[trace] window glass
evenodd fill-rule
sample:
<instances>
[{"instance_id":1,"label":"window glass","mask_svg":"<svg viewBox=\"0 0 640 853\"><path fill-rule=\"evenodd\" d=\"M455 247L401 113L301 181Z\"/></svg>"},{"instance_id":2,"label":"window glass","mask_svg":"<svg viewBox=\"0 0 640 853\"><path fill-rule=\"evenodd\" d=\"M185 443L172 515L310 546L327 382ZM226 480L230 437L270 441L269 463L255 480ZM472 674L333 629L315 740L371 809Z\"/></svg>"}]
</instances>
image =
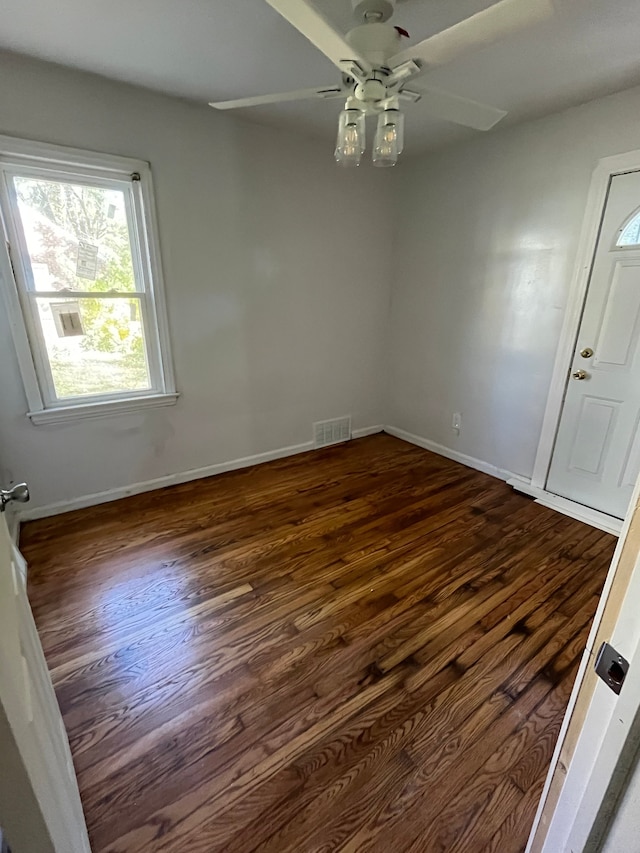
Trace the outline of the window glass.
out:
<instances>
[{"instance_id":1,"label":"window glass","mask_svg":"<svg viewBox=\"0 0 640 853\"><path fill-rule=\"evenodd\" d=\"M139 298L88 298L68 299L37 297L38 313L56 395L60 399L132 391L143 391L151 388Z\"/></svg>"},{"instance_id":2,"label":"window glass","mask_svg":"<svg viewBox=\"0 0 640 853\"><path fill-rule=\"evenodd\" d=\"M121 190L37 178L17 176L13 178L18 200L18 207L33 277L33 284L36 290L136 291L128 220L124 194Z\"/></svg>"},{"instance_id":3,"label":"window glass","mask_svg":"<svg viewBox=\"0 0 640 853\"><path fill-rule=\"evenodd\" d=\"M8 177L14 188L9 196L19 252L19 286L39 380L47 404L68 403L76 398L137 395L161 386L162 378L153 379L151 365L159 362L150 349L148 330L156 318L150 314L144 281L140 273L142 256L133 219L134 199L131 184L118 180L91 183L58 176L13 173Z\"/></svg>"},{"instance_id":4,"label":"window glass","mask_svg":"<svg viewBox=\"0 0 640 853\"><path fill-rule=\"evenodd\" d=\"M640 211L637 211L622 229L615 245L620 247L625 246L631 246L640 245Z\"/></svg>"}]
</instances>

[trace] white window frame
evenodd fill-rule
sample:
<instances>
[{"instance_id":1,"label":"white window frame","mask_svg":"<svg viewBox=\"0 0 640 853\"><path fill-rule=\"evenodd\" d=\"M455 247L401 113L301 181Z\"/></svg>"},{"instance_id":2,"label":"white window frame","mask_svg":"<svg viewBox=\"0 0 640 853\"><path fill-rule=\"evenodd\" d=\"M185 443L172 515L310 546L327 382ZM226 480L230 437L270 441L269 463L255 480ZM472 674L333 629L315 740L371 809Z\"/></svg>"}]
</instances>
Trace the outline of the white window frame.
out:
<instances>
[{"instance_id":1,"label":"white window frame","mask_svg":"<svg viewBox=\"0 0 640 853\"><path fill-rule=\"evenodd\" d=\"M5 238L0 249L0 278L28 405L27 416L36 424L57 422L175 404L177 396L172 365L151 171L148 162L133 159L0 136L0 199ZM131 293L131 297L139 300L144 324L145 343L151 388L141 391L130 391L62 399L56 396L39 320L35 318L29 291L33 290L21 221L12 213L14 206L10 197L13 175L65 180L124 191L128 222L132 238L132 256L136 278L144 287L144 292ZM96 293L76 291L50 293L46 291L43 296L92 298Z\"/></svg>"}]
</instances>

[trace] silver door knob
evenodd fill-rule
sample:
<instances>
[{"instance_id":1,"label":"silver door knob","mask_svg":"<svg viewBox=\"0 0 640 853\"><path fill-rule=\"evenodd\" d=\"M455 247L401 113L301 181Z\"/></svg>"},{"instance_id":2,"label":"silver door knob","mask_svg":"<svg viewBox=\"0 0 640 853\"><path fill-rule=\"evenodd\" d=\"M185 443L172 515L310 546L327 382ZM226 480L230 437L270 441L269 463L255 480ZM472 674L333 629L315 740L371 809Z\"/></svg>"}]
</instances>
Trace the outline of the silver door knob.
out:
<instances>
[{"instance_id":1,"label":"silver door knob","mask_svg":"<svg viewBox=\"0 0 640 853\"><path fill-rule=\"evenodd\" d=\"M0 512L4 512L7 503L14 501L21 503L25 503L29 501L30 495L28 487L26 483L20 483L7 490L0 489Z\"/></svg>"},{"instance_id":2,"label":"silver door knob","mask_svg":"<svg viewBox=\"0 0 640 853\"><path fill-rule=\"evenodd\" d=\"M579 369L572 373L572 377L577 380L582 380L586 379L588 375L586 371L582 369Z\"/></svg>"}]
</instances>

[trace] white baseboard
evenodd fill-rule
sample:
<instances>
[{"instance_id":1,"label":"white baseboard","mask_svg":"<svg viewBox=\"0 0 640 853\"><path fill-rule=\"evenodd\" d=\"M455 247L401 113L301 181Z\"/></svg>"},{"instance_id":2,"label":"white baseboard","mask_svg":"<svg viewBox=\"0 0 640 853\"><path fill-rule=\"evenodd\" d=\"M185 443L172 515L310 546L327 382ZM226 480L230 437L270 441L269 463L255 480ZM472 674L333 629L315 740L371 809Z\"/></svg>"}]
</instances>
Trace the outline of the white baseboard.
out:
<instances>
[{"instance_id":1,"label":"white baseboard","mask_svg":"<svg viewBox=\"0 0 640 853\"><path fill-rule=\"evenodd\" d=\"M506 481L512 476L511 472L499 468L482 460L467 455L396 427L386 425L383 430L391 435L450 459L499 479Z\"/></svg>"},{"instance_id":2,"label":"white baseboard","mask_svg":"<svg viewBox=\"0 0 640 853\"><path fill-rule=\"evenodd\" d=\"M623 521L607 514L554 494L550 493L539 487L532 485L529 479L514 475L506 482L517 490L534 497L536 502L570 517L619 537L622 527Z\"/></svg>"},{"instance_id":3,"label":"white baseboard","mask_svg":"<svg viewBox=\"0 0 640 853\"><path fill-rule=\"evenodd\" d=\"M383 425L374 425L376 426L366 427L360 429L352 430L351 439L357 439L382 432L387 428Z\"/></svg>"},{"instance_id":4,"label":"white baseboard","mask_svg":"<svg viewBox=\"0 0 640 853\"><path fill-rule=\"evenodd\" d=\"M314 449L313 441L285 447L224 462L172 474L133 484L33 508L26 507L19 512L17 523L48 517L83 508L117 500L126 497L162 488L224 473L306 452ZM356 439L384 431L383 425L352 430L352 439Z\"/></svg>"},{"instance_id":5,"label":"white baseboard","mask_svg":"<svg viewBox=\"0 0 640 853\"><path fill-rule=\"evenodd\" d=\"M609 533L619 536L622 525L622 521L598 511L561 497L546 492L542 489L532 486L530 480L475 458L451 449L430 440L386 424L384 431L396 437L482 472L503 480L515 489L535 498L537 503Z\"/></svg>"},{"instance_id":6,"label":"white baseboard","mask_svg":"<svg viewBox=\"0 0 640 853\"><path fill-rule=\"evenodd\" d=\"M313 441L303 443L165 476L72 499L32 508L26 508L12 514L8 524L13 542L18 543L21 522L38 519L117 500L126 497L247 467L313 450ZM517 490L534 497L540 504L615 535L619 535L622 525L621 521L605 514L532 486L530 480L422 437L390 425L376 425L352 430L352 439L358 439L384 431L391 435L504 481Z\"/></svg>"}]
</instances>

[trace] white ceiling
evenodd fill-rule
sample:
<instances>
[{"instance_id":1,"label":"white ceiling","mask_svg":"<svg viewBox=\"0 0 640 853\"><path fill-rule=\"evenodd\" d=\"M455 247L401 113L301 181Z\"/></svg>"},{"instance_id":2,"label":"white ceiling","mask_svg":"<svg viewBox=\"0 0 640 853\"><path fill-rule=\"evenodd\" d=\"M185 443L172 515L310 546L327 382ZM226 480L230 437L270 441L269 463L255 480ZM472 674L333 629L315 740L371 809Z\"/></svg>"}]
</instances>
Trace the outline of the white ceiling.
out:
<instances>
[{"instance_id":1,"label":"white ceiling","mask_svg":"<svg viewBox=\"0 0 640 853\"><path fill-rule=\"evenodd\" d=\"M203 102L336 83L338 71L263 0L24 0L2 0L1 47ZM555 0L556 14L552 20L428 73L419 81L509 110L508 122L536 116L640 83L640 5L637 0ZM492 4L492 0L399 0L393 22L407 28L416 42ZM247 109L234 113L250 121L291 126L333 142L339 101L314 101ZM470 136L475 132L426 118L418 104L407 106L407 145L415 151ZM350 0L315 0L318 6L343 33L353 25Z\"/></svg>"}]
</instances>

